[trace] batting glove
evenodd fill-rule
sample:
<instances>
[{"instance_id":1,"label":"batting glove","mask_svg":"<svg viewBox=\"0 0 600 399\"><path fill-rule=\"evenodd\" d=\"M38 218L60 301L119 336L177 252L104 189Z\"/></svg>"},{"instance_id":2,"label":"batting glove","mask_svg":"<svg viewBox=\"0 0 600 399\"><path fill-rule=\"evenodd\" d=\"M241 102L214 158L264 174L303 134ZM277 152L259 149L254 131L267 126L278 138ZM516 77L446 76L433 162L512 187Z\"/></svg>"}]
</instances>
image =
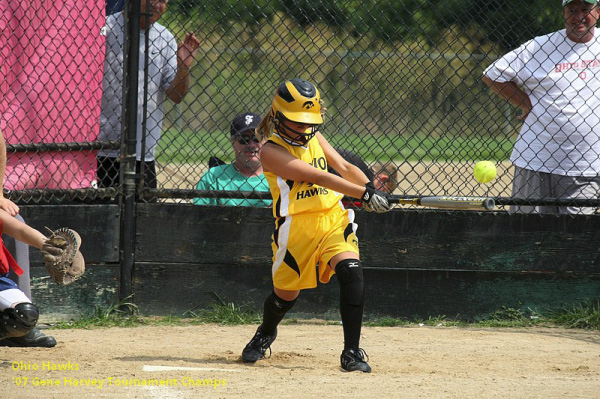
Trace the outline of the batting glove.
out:
<instances>
[{"instance_id":1,"label":"batting glove","mask_svg":"<svg viewBox=\"0 0 600 399\"><path fill-rule=\"evenodd\" d=\"M389 211L392 207L389 201L389 194L376 189L372 182L370 182L365 185L365 191L361 199L362 204L365 210L370 212L383 213Z\"/></svg>"}]
</instances>

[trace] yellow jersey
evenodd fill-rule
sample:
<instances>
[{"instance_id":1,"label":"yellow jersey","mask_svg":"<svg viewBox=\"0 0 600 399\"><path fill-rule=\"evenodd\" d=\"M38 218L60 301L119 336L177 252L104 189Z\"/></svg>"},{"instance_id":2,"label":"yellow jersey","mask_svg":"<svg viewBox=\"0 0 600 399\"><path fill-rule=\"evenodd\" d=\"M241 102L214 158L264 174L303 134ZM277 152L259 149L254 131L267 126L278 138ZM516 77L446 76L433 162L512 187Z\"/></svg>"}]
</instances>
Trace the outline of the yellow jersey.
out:
<instances>
[{"instance_id":1,"label":"yellow jersey","mask_svg":"<svg viewBox=\"0 0 600 399\"><path fill-rule=\"evenodd\" d=\"M343 195L328 188L301 181L287 180L271 172L265 171L264 175L269 185L273 200L273 217L283 217L305 213L324 212L336 207L343 209L342 201ZM309 141L306 146L293 146L276 133L273 133L267 141L284 148L293 156L327 173L327 160L318 139L314 138Z\"/></svg>"}]
</instances>

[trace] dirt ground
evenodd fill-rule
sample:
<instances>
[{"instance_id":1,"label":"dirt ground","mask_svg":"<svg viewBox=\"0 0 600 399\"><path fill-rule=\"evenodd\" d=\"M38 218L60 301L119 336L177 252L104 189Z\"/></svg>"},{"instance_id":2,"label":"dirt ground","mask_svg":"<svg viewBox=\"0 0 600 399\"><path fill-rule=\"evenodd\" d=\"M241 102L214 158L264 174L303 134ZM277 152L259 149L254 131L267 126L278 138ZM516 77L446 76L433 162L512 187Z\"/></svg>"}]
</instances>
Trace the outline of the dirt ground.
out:
<instances>
[{"instance_id":1,"label":"dirt ground","mask_svg":"<svg viewBox=\"0 0 600 399\"><path fill-rule=\"evenodd\" d=\"M373 374L342 372L339 367L340 343L342 339L341 325L301 324L280 326L278 339L273 345L273 357L250 366L240 362L240 351L255 331L254 325L232 327L213 325L173 327L148 327L81 330L46 330L60 341L56 348L48 349L1 348L3 370L0 388L0 397L37 398L193 398L204 397L227 398L272 398L277 397L316 398L600 398L600 332L541 328L521 329L481 329L438 327L369 327L363 329L362 345L369 353Z\"/></svg>"}]
</instances>

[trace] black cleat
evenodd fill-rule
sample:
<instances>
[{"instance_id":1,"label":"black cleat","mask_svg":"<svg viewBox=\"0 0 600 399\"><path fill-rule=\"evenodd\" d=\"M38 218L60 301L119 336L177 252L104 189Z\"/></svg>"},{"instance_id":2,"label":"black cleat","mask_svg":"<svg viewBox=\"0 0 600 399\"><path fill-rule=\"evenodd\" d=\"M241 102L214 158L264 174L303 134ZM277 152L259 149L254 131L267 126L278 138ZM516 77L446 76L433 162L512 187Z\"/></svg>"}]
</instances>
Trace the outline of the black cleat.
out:
<instances>
[{"instance_id":1,"label":"black cleat","mask_svg":"<svg viewBox=\"0 0 600 399\"><path fill-rule=\"evenodd\" d=\"M25 335L21 337L12 337L0 340L0 347L41 347L50 348L56 346L57 342L53 337L46 335L41 331L37 328L34 328Z\"/></svg>"},{"instance_id":2,"label":"black cleat","mask_svg":"<svg viewBox=\"0 0 600 399\"><path fill-rule=\"evenodd\" d=\"M368 356L364 350L360 348L350 348L343 351L340 358L341 362L341 367L345 370L350 372L355 371L361 371L367 373L371 373L371 368L365 359L365 356L368 361Z\"/></svg>"},{"instance_id":3,"label":"black cleat","mask_svg":"<svg viewBox=\"0 0 600 399\"><path fill-rule=\"evenodd\" d=\"M262 325L258 327L258 328L254 336L246 346L242 352L242 356L244 363L253 363L264 358L267 349L269 349L269 358L271 353L270 345L274 342L277 336L277 332L273 335L267 335L262 332Z\"/></svg>"}]
</instances>

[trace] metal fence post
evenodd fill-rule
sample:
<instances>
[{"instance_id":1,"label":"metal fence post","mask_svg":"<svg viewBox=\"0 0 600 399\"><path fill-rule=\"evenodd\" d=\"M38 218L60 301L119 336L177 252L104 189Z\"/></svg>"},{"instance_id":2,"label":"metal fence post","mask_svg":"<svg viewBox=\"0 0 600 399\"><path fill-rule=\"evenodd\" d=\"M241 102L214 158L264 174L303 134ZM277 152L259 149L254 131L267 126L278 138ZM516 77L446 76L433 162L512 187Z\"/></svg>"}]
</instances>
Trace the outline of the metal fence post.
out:
<instances>
[{"instance_id":1,"label":"metal fence post","mask_svg":"<svg viewBox=\"0 0 600 399\"><path fill-rule=\"evenodd\" d=\"M121 302L127 298L133 302L133 276L135 260L136 212L136 159L138 88L140 29L140 2L146 0L132 0L129 4L126 22L128 40L125 54L124 81L124 99L125 103L123 119L123 138L121 146L121 180L123 184L123 195L121 203L121 233L120 256L120 281L119 298Z\"/></svg>"}]
</instances>

